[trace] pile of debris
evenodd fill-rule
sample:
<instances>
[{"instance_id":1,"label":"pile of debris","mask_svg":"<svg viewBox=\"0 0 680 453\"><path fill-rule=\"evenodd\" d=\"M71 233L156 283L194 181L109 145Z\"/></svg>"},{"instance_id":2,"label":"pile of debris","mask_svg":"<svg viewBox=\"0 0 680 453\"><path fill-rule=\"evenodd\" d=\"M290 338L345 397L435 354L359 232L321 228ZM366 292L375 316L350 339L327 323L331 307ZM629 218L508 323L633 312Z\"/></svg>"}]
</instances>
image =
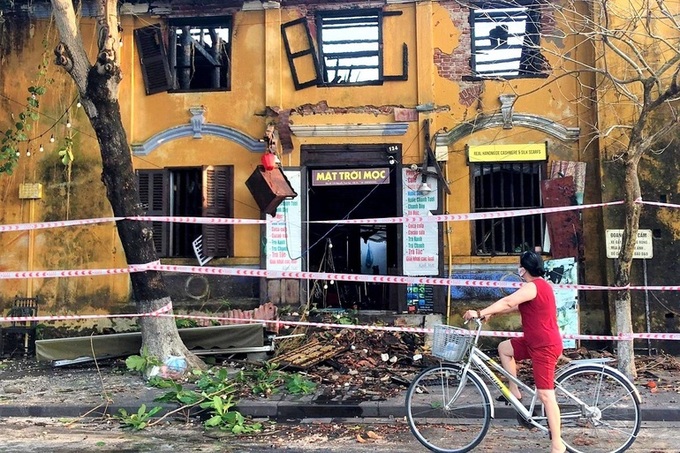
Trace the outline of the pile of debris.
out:
<instances>
[{"instance_id":1,"label":"pile of debris","mask_svg":"<svg viewBox=\"0 0 680 453\"><path fill-rule=\"evenodd\" d=\"M271 361L276 364L283 370L305 373L321 387L319 398L329 401L349 401L382 400L403 393L412 379L423 367L437 362L425 351L425 335L411 332L395 332L379 330L360 330L349 329L338 332L326 330L309 331L304 340L281 345L279 352Z\"/></svg>"}]
</instances>

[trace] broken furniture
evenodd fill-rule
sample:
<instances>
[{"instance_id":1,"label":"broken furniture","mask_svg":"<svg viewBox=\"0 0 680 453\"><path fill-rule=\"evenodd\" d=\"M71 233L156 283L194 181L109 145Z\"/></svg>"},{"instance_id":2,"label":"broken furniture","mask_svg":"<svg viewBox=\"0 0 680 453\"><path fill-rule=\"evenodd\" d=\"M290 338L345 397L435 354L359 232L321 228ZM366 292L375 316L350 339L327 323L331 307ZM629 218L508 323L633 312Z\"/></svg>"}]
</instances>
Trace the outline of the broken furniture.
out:
<instances>
[{"instance_id":1,"label":"broken furniture","mask_svg":"<svg viewBox=\"0 0 680 453\"><path fill-rule=\"evenodd\" d=\"M264 166L259 165L246 181L246 184L261 211L266 213L272 216L276 216L276 208L286 199L292 199L298 196L293 189L282 169L278 167L272 170L265 170Z\"/></svg>"},{"instance_id":2,"label":"broken furniture","mask_svg":"<svg viewBox=\"0 0 680 453\"><path fill-rule=\"evenodd\" d=\"M18 355L27 356L35 353L35 348L37 325L37 321L33 320L17 320L11 322L10 326L4 326L0 325L0 356L8 356L13 357ZM39 297L24 297L16 296L11 307L7 313L6 317L14 317L21 318L37 316L39 301Z\"/></svg>"}]
</instances>

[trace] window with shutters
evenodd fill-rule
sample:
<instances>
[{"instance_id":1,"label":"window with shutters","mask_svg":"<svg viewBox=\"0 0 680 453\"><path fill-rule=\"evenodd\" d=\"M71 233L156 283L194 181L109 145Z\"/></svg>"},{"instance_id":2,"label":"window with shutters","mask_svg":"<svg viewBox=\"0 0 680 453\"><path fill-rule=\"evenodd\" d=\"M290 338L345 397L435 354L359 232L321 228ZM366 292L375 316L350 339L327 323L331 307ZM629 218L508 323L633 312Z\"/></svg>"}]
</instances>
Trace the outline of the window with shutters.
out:
<instances>
[{"instance_id":1,"label":"window with shutters","mask_svg":"<svg viewBox=\"0 0 680 453\"><path fill-rule=\"evenodd\" d=\"M147 95L163 91L196 91L229 90L231 83L231 17L212 17L210 18L187 18L170 20L167 27L155 25L135 30L135 36L140 57Z\"/></svg>"},{"instance_id":2,"label":"window with shutters","mask_svg":"<svg viewBox=\"0 0 680 453\"><path fill-rule=\"evenodd\" d=\"M541 182L545 164L534 162L523 162L521 163L493 163L471 164L474 191L473 210L478 213L537 208L541 208ZM501 218L491 218L474 221L475 255L504 255L519 254L526 250L532 250L543 243L545 224L542 214Z\"/></svg>"},{"instance_id":3,"label":"window with shutters","mask_svg":"<svg viewBox=\"0 0 680 453\"><path fill-rule=\"evenodd\" d=\"M541 31L540 12L536 3L531 0L516 0L509 2L489 2L479 3L477 8L473 8L471 12L472 54L471 62L473 78L497 78L504 79L538 77L547 77L550 70L549 64L540 51L540 35Z\"/></svg>"},{"instance_id":4,"label":"window with shutters","mask_svg":"<svg viewBox=\"0 0 680 453\"><path fill-rule=\"evenodd\" d=\"M160 170L141 170L137 172L141 201L147 215L154 216L210 217L233 218L233 166L209 166L200 168L171 168ZM222 257L233 256L233 225L211 225L196 223L152 222L155 246L159 257L168 257L187 258L196 256L192 244L197 238L202 236L203 255L214 257Z\"/></svg>"}]
</instances>

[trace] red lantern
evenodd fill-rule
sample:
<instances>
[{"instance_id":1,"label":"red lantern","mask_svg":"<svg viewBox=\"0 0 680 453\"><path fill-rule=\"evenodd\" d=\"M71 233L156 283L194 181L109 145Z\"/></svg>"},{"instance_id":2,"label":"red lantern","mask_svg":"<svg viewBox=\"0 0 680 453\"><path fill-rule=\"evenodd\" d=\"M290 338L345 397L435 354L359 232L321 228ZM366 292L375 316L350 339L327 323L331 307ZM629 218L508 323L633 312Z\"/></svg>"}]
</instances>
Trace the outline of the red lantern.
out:
<instances>
[{"instance_id":1,"label":"red lantern","mask_svg":"<svg viewBox=\"0 0 680 453\"><path fill-rule=\"evenodd\" d=\"M262 165L264 166L265 170L270 171L276 168L277 167L276 162L276 157L274 154L267 152L268 153L264 153L261 159Z\"/></svg>"}]
</instances>

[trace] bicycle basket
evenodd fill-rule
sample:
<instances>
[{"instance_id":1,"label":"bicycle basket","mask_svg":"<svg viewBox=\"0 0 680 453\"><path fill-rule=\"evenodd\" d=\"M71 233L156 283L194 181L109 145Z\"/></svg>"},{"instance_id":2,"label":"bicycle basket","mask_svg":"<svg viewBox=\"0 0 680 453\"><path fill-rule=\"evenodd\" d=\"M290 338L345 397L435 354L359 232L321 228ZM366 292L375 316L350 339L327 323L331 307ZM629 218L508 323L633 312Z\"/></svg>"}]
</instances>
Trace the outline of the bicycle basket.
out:
<instances>
[{"instance_id":1,"label":"bicycle basket","mask_svg":"<svg viewBox=\"0 0 680 453\"><path fill-rule=\"evenodd\" d=\"M445 325L435 325L433 339L432 354L436 357L449 362L458 362L462 360L468 351L472 341L472 337L469 330Z\"/></svg>"}]
</instances>

